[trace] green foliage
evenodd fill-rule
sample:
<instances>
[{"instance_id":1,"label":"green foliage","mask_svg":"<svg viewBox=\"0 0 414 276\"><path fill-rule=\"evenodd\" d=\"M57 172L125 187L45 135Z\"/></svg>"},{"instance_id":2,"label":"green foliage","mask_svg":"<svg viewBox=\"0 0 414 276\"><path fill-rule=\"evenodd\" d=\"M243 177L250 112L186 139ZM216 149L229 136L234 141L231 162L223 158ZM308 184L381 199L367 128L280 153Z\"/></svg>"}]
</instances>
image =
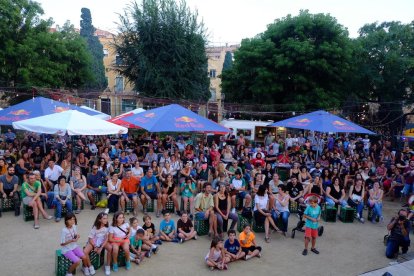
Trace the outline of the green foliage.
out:
<instances>
[{"instance_id":1,"label":"green foliage","mask_svg":"<svg viewBox=\"0 0 414 276\"><path fill-rule=\"evenodd\" d=\"M95 29L92 23L92 19L91 15L90 10L86 8L82 8L81 11L80 31L80 35L87 41L88 49L92 57L92 61L90 64L90 68L93 74L93 80L86 84L86 88L101 90L105 89L107 86L107 80L105 76L105 70L103 62L104 55L103 52L103 47L98 38L95 34Z\"/></svg>"},{"instance_id":2,"label":"green foliage","mask_svg":"<svg viewBox=\"0 0 414 276\"><path fill-rule=\"evenodd\" d=\"M207 76L207 59L205 51L205 30L203 24L197 21L198 14L191 12L184 1L177 3L172 0L144 0L141 5L134 3L129 6L124 15L120 17L121 22L119 26L120 35L115 42L115 47L124 64L119 71L130 80L138 91L147 96L170 98L191 99L205 102L210 97L209 86L209 80Z\"/></svg>"},{"instance_id":3,"label":"green foliage","mask_svg":"<svg viewBox=\"0 0 414 276\"><path fill-rule=\"evenodd\" d=\"M239 49L234 55L235 60L232 68L222 73L222 87L227 99L231 101L238 102L278 104L282 105L281 110L311 110L338 106L343 99L345 94L342 89L342 85L347 74L351 67L352 47L347 31L331 16L322 14L310 14L306 11L301 11L299 15L295 17L289 15L269 25L266 31L251 39L243 40Z\"/></svg>"},{"instance_id":4,"label":"green foliage","mask_svg":"<svg viewBox=\"0 0 414 276\"><path fill-rule=\"evenodd\" d=\"M227 51L225 55L225 58L223 64L223 70L221 71L225 71L232 68L233 64L233 57L231 52L229 51Z\"/></svg>"},{"instance_id":5,"label":"green foliage","mask_svg":"<svg viewBox=\"0 0 414 276\"><path fill-rule=\"evenodd\" d=\"M28 89L32 86L54 88L80 88L91 76L88 69L90 58L86 48L86 44L68 23L60 31L52 33L49 29L52 23L51 19L46 21L39 18L44 13L38 3L26 0L1 0L0 5L0 63L2 67L0 71L0 85L6 87L13 87L17 89Z\"/></svg>"}]
</instances>

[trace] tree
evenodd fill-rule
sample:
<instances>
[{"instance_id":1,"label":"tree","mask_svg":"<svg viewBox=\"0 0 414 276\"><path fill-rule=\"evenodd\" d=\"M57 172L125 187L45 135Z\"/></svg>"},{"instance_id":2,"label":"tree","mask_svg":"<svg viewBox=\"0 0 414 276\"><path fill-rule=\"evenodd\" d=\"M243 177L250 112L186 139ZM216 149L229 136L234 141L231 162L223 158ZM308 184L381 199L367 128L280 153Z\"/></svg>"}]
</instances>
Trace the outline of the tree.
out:
<instances>
[{"instance_id":1,"label":"tree","mask_svg":"<svg viewBox=\"0 0 414 276\"><path fill-rule=\"evenodd\" d=\"M50 32L51 19L46 21L39 18L44 12L36 2L25 0L0 1L0 62L2 66L0 73L0 84L4 87L12 87L19 90L31 90L32 86L52 88L80 88L88 81L91 75L88 69L90 58L86 48L86 44L69 23L65 24L61 31Z\"/></svg>"},{"instance_id":2,"label":"tree","mask_svg":"<svg viewBox=\"0 0 414 276\"><path fill-rule=\"evenodd\" d=\"M226 52L223 65L223 70L221 71L225 71L232 68L233 64L233 57L231 52L230 51L226 51Z\"/></svg>"},{"instance_id":3,"label":"tree","mask_svg":"<svg viewBox=\"0 0 414 276\"><path fill-rule=\"evenodd\" d=\"M80 31L80 35L86 40L90 53L92 57L92 61L90 65L93 76L93 80L86 85L86 88L101 90L106 88L108 84L105 75L105 70L103 62L104 55L103 51L103 47L98 38L95 34L95 30L96 30L92 24L92 19L90 11L88 8L82 8L81 11Z\"/></svg>"},{"instance_id":4,"label":"tree","mask_svg":"<svg viewBox=\"0 0 414 276\"><path fill-rule=\"evenodd\" d=\"M289 15L270 24L265 32L251 39L242 40L241 46L234 54L234 63L232 69L224 71L222 75L222 88L228 100L238 102L280 104L280 110L311 110L338 106L343 99L345 94L342 90L344 78L350 69L352 53L352 46L345 28L337 23L336 19L328 15L320 14L311 14L306 11L301 11L299 15L295 17Z\"/></svg>"},{"instance_id":5,"label":"tree","mask_svg":"<svg viewBox=\"0 0 414 276\"><path fill-rule=\"evenodd\" d=\"M124 15L120 16L119 35L115 41L115 49L124 63L119 69L120 73L127 77L134 85L136 90L143 95L155 97L189 99L204 101L208 100L210 96L209 87L209 80L207 74L207 59L205 51L206 39L204 25L197 20L198 14L191 12L184 1L177 3L172 0L144 0L141 5L134 3L129 6Z\"/></svg>"},{"instance_id":6,"label":"tree","mask_svg":"<svg viewBox=\"0 0 414 276\"><path fill-rule=\"evenodd\" d=\"M384 124L388 126L391 130L399 130L396 126L400 125L402 114L402 107L404 103L412 103L414 98L413 94L414 74L414 23L406 24L402 24L399 22L384 22L379 24L379 23L368 24L362 27L359 32L359 36L355 42L357 46L354 61L356 65L356 69L353 80L353 91L357 94L359 98L367 102L380 103L380 108L377 117L381 123L381 128L385 128Z\"/></svg>"}]
</instances>

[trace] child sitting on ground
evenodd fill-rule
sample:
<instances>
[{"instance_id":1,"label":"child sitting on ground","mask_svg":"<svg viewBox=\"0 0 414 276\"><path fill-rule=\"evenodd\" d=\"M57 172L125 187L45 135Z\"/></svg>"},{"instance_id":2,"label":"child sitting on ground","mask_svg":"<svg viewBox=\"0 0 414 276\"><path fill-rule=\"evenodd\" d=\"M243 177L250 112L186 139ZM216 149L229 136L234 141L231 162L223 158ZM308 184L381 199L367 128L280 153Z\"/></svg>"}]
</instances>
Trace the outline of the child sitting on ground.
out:
<instances>
[{"instance_id":1,"label":"child sitting on ground","mask_svg":"<svg viewBox=\"0 0 414 276\"><path fill-rule=\"evenodd\" d=\"M130 259L131 261L136 263L137 265L140 264L143 259L147 256L149 251L148 252L142 251L143 247L143 241L145 234L145 230L141 228L140 227L137 231L136 229L135 235L131 236L130 241Z\"/></svg>"},{"instance_id":2,"label":"child sitting on ground","mask_svg":"<svg viewBox=\"0 0 414 276\"><path fill-rule=\"evenodd\" d=\"M256 244L255 238L255 234L251 231L251 227L249 224L245 224L247 225L244 225L243 230L239 235L239 239L241 246L242 251L245 253L245 260L247 260L255 256L259 258L261 257L261 252L262 248Z\"/></svg>"},{"instance_id":3,"label":"child sitting on ground","mask_svg":"<svg viewBox=\"0 0 414 276\"><path fill-rule=\"evenodd\" d=\"M146 257L150 257L152 252L153 253L156 254L158 251L158 247L151 242L148 237L148 236L145 235L145 231L138 223L138 219L136 217L132 217L129 221L130 221L131 229L131 238L135 236L138 230L142 229L143 230L144 230L144 235L142 241L142 249L146 251L147 251Z\"/></svg>"},{"instance_id":4,"label":"child sitting on ground","mask_svg":"<svg viewBox=\"0 0 414 276\"><path fill-rule=\"evenodd\" d=\"M304 212L303 218L306 219L305 226L305 248L302 253L303 255L307 255L308 251L308 244L311 238L312 238L312 244L311 251L316 254L319 254L319 252L315 247L316 243L316 239L318 235L318 227L321 214L321 209L319 205L318 204L318 199L314 196L312 196L309 200L310 205L308 205Z\"/></svg>"},{"instance_id":5,"label":"child sitting on ground","mask_svg":"<svg viewBox=\"0 0 414 276\"><path fill-rule=\"evenodd\" d=\"M162 241L177 242L178 242L178 239L174 236L176 236L176 232L175 225L173 220L171 220L171 216L169 211L165 211L163 215L164 217L160 224L160 238Z\"/></svg>"},{"instance_id":6,"label":"child sitting on ground","mask_svg":"<svg viewBox=\"0 0 414 276\"><path fill-rule=\"evenodd\" d=\"M206 263L210 269L211 270L215 270L213 269L217 268L221 270L225 269L224 270L228 269L227 264L230 260L230 258L225 255L224 247L223 246L223 242L216 237L212 240L209 252L206 256L205 259Z\"/></svg>"},{"instance_id":7,"label":"child sitting on ground","mask_svg":"<svg viewBox=\"0 0 414 276\"><path fill-rule=\"evenodd\" d=\"M188 219L188 215L186 211L181 212L181 218L178 220L177 225L177 230L179 242L182 243L189 240L195 238L193 239L197 240L197 233L194 229L192 221Z\"/></svg>"},{"instance_id":8,"label":"child sitting on ground","mask_svg":"<svg viewBox=\"0 0 414 276\"><path fill-rule=\"evenodd\" d=\"M88 256L92 250L97 253L95 254L101 255L102 250L106 250L107 261L105 267L105 275L110 275L110 267L111 261L112 247L108 241L109 226L108 223L108 214L104 212L100 212L96 218L93 226L88 237L88 242L84 249L84 254ZM93 275L94 269L89 269L90 274ZM85 272L88 268L84 267Z\"/></svg>"},{"instance_id":9,"label":"child sitting on ground","mask_svg":"<svg viewBox=\"0 0 414 276\"><path fill-rule=\"evenodd\" d=\"M232 229L231 228L228 232L228 238L225 242L224 245L226 256L230 257L230 262L238 260L244 258L246 254L242 251L241 246L239 242L236 238L236 231Z\"/></svg>"},{"instance_id":10,"label":"child sitting on ground","mask_svg":"<svg viewBox=\"0 0 414 276\"><path fill-rule=\"evenodd\" d=\"M61 232L61 241L60 243L61 247L61 251L64 256L72 262L72 264L69 268L67 272L66 276L72 276L77 267L80 263L81 259L84 265L84 266L88 268L85 272L85 275L91 275L90 272L93 272L92 276L96 273L92 266L88 256L84 254L83 250L79 246L76 242L79 240L80 236L77 232L76 226L77 222L75 215L70 213L65 216L64 223L65 221L65 226Z\"/></svg>"},{"instance_id":11,"label":"child sitting on ground","mask_svg":"<svg viewBox=\"0 0 414 276\"><path fill-rule=\"evenodd\" d=\"M152 243L159 245L163 244L162 243L162 242L157 234L156 236L155 225L152 223L151 218L149 215L145 215L143 218L143 222L144 222L143 228L146 232L145 234Z\"/></svg>"}]
</instances>

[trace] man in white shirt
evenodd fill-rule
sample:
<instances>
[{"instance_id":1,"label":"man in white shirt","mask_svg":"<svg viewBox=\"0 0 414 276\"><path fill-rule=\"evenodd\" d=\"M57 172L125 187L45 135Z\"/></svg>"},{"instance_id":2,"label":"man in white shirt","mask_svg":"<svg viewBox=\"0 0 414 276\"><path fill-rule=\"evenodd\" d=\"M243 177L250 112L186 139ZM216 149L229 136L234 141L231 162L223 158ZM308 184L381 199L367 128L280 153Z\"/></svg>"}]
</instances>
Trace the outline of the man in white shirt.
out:
<instances>
[{"instance_id":1,"label":"man in white shirt","mask_svg":"<svg viewBox=\"0 0 414 276\"><path fill-rule=\"evenodd\" d=\"M93 154L94 155L96 155L98 153L98 149L96 145L93 141L94 140L90 140L88 144L87 145L89 149Z\"/></svg>"},{"instance_id":2,"label":"man in white shirt","mask_svg":"<svg viewBox=\"0 0 414 276\"><path fill-rule=\"evenodd\" d=\"M50 160L48 163L48 169L47 167L44 174L45 178L45 179L49 186L49 188L53 190L55 184L57 184L58 177L62 174L63 170L63 168L58 165L57 166L53 160Z\"/></svg>"},{"instance_id":3,"label":"man in white shirt","mask_svg":"<svg viewBox=\"0 0 414 276\"><path fill-rule=\"evenodd\" d=\"M286 141L286 149L289 148L291 148L293 146L293 142L294 142L292 137L291 136L290 132L287 136Z\"/></svg>"}]
</instances>

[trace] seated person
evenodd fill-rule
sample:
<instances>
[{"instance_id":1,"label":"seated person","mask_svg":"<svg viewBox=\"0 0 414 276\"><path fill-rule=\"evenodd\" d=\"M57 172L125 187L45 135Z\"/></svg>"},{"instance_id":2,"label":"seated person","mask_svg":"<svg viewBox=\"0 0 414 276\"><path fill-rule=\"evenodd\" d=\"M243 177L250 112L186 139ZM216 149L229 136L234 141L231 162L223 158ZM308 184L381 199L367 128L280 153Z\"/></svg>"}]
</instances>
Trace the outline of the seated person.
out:
<instances>
[{"instance_id":1,"label":"seated person","mask_svg":"<svg viewBox=\"0 0 414 276\"><path fill-rule=\"evenodd\" d=\"M327 187L326 194L326 204L330 206L336 206L337 209L338 207L338 212L339 214L339 210L338 206L340 205L343 207L350 207L345 199L345 192L343 188L340 184L340 181L338 177L334 177L332 186Z\"/></svg>"},{"instance_id":2,"label":"seated person","mask_svg":"<svg viewBox=\"0 0 414 276\"><path fill-rule=\"evenodd\" d=\"M236 232L233 228L228 231L228 239L225 241L224 246L226 256L230 258L230 262L235 261L240 259L244 259L244 258L246 254L242 251L241 246L239 241L236 237Z\"/></svg>"},{"instance_id":3,"label":"seated person","mask_svg":"<svg viewBox=\"0 0 414 276\"><path fill-rule=\"evenodd\" d=\"M267 189L265 185L261 185L258 190L255 196L254 217L257 225L264 225L265 229L265 240L267 243L270 242L270 231L269 226L271 225L276 231L280 231L276 225L271 215L271 204L267 193Z\"/></svg>"},{"instance_id":4,"label":"seated person","mask_svg":"<svg viewBox=\"0 0 414 276\"><path fill-rule=\"evenodd\" d=\"M61 219L62 208L66 205L67 213L72 213L72 202L71 198L72 196L72 192L70 186L66 181L66 177L64 176L59 176L58 180L58 184L54 186L54 199L53 203L56 207L56 213L55 222L59 222Z\"/></svg>"},{"instance_id":5,"label":"seated person","mask_svg":"<svg viewBox=\"0 0 414 276\"><path fill-rule=\"evenodd\" d=\"M261 256L261 252L262 248L256 244L255 235L251 230L251 228L249 224L245 224L243 228L243 230L239 235L239 243L240 241L242 251L245 253L245 260L249 260L251 258L256 256L256 257L260 258Z\"/></svg>"},{"instance_id":6,"label":"seated person","mask_svg":"<svg viewBox=\"0 0 414 276\"><path fill-rule=\"evenodd\" d=\"M171 218L170 212L166 211L165 211L163 215L164 215L164 219L160 222L160 231L159 235L161 240L164 241L174 242L178 242L178 239L174 236L176 236L176 231L174 222Z\"/></svg>"},{"instance_id":7,"label":"seated person","mask_svg":"<svg viewBox=\"0 0 414 276\"><path fill-rule=\"evenodd\" d=\"M364 203L365 190L363 186L363 183L361 179L357 180L356 180L355 184L350 187L349 193L348 204L352 207L356 209L357 213L357 219L362 223L364 223L363 213Z\"/></svg>"},{"instance_id":8,"label":"seated person","mask_svg":"<svg viewBox=\"0 0 414 276\"><path fill-rule=\"evenodd\" d=\"M382 213L382 209L383 191L380 187L379 181L375 181L373 185L372 189L369 190L369 198L368 203L371 208L373 208L373 214L371 222L375 222L377 218L382 222L384 218L383 219Z\"/></svg>"},{"instance_id":9,"label":"seated person","mask_svg":"<svg viewBox=\"0 0 414 276\"><path fill-rule=\"evenodd\" d=\"M192 214L194 207L194 193L196 192L196 188L195 184L190 177L186 177L185 180L185 182L181 183L180 190L181 188L181 197L183 201L183 206L185 206L184 208L185 210L188 202L190 203L190 216L192 219Z\"/></svg>"},{"instance_id":10,"label":"seated person","mask_svg":"<svg viewBox=\"0 0 414 276\"><path fill-rule=\"evenodd\" d=\"M12 166L8 166L6 174L0 176L0 193L1 195L4 199L9 198L7 199L12 199L14 204L15 215L18 216L20 215L20 199L18 189L19 180L17 176L15 174L14 176L15 170L16 169ZM1 215L1 207L0 209L0 217Z\"/></svg>"},{"instance_id":11,"label":"seated person","mask_svg":"<svg viewBox=\"0 0 414 276\"><path fill-rule=\"evenodd\" d=\"M290 201L294 202L303 203L303 192L304 192L302 184L301 185L298 181L298 178L294 175L292 175L290 179L291 181L287 184L286 189L287 187L287 191L290 197Z\"/></svg>"},{"instance_id":12,"label":"seated person","mask_svg":"<svg viewBox=\"0 0 414 276\"><path fill-rule=\"evenodd\" d=\"M177 235L180 243L193 239L197 240L197 233L194 229L192 221L188 218L188 215L186 211L181 212L181 217L177 222Z\"/></svg>"},{"instance_id":13,"label":"seated person","mask_svg":"<svg viewBox=\"0 0 414 276\"><path fill-rule=\"evenodd\" d=\"M241 170L236 170L235 172L235 176L231 178L230 183L231 206L232 207L231 212L234 213L237 211L235 210L236 204L236 197L243 199L241 200L245 199L245 203L244 206L249 207L251 202L251 196L248 194L246 190L248 186L247 182L245 180L242 176L242 174Z\"/></svg>"},{"instance_id":14,"label":"seated person","mask_svg":"<svg viewBox=\"0 0 414 276\"><path fill-rule=\"evenodd\" d=\"M86 178L85 176L81 174L81 169L77 166L74 171L74 173L72 177L70 177L70 186L72 190L72 198L76 199L77 205L77 210L75 210L75 214L77 214L81 212L82 201L86 200L86 198L84 194L84 190L86 189Z\"/></svg>"},{"instance_id":15,"label":"seated person","mask_svg":"<svg viewBox=\"0 0 414 276\"><path fill-rule=\"evenodd\" d=\"M162 244L161 240L159 239L159 235L156 235L155 225L152 223L151 218L148 214L143 217L143 221L144 223L142 227L146 232L146 238L150 241L155 244L160 245Z\"/></svg>"},{"instance_id":16,"label":"seated person","mask_svg":"<svg viewBox=\"0 0 414 276\"><path fill-rule=\"evenodd\" d=\"M106 177L106 174L102 171L98 170L98 166L97 165L93 165L92 169L92 173L88 174L87 179L87 194L89 201L90 199L91 208L93 211L96 207L96 203L94 198L93 195L97 194L99 195L107 192L106 186L104 186L103 181Z\"/></svg>"},{"instance_id":17,"label":"seated person","mask_svg":"<svg viewBox=\"0 0 414 276\"><path fill-rule=\"evenodd\" d=\"M209 220L209 234L210 236L214 234L214 236L218 236L217 225L217 218L214 212L214 203L213 196L211 193L211 184L207 181L203 186L204 192L200 192L195 199L195 216L197 220Z\"/></svg>"},{"instance_id":18,"label":"seated person","mask_svg":"<svg viewBox=\"0 0 414 276\"><path fill-rule=\"evenodd\" d=\"M281 181L278 173L274 173L271 180L269 182L269 190L272 194L276 194L278 193L278 189L279 185L284 185L283 181Z\"/></svg>"},{"instance_id":19,"label":"seated person","mask_svg":"<svg viewBox=\"0 0 414 276\"><path fill-rule=\"evenodd\" d=\"M139 187L139 179L133 176L132 177L132 172L131 170L127 170L125 177L122 179L121 184L121 189L122 195L120 201L122 211L123 210L125 210L126 203L132 200L133 204L133 213L135 217L137 214L138 200L137 196Z\"/></svg>"},{"instance_id":20,"label":"seated person","mask_svg":"<svg viewBox=\"0 0 414 276\"><path fill-rule=\"evenodd\" d=\"M279 192L275 197L275 203L272 210L272 217L275 222L279 219L283 220L282 221L282 227L281 231L282 231L284 236L286 236L286 234L288 227L288 219L290 214L289 209L289 201L290 197L288 193L287 192L287 187L284 185L279 185Z\"/></svg>"},{"instance_id":21,"label":"seated person","mask_svg":"<svg viewBox=\"0 0 414 276\"><path fill-rule=\"evenodd\" d=\"M152 200L150 199L157 200L157 211L156 216L159 217L160 215L161 203L161 192L159 184L156 178L153 174L153 171L150 167L143 178L141 178L141 196L140 196L143 207L144 214L147 214L146 207L147 201Z\"/></svg>"},{"instance_id":22,"label":"seated person","mask_svg":"<svg viewBox=\"0 0 414 276\"><path fill-rule=\"evenodd\" d=\"M386 258L395 258L398 253L400 246L404 255L407 251L410 244L409 234L410 228L410 224L407 218L407 211L403 209L398 211L398 216L393 217L390 222L387 226L388 231L391 231L387 241L386 250Z\"/></svg>"},{"instance_id":23,"label":"seated person","mask_svg":"<svg viewBox=\"0 0 414 276\"><path fill-rule=\"evenodd\" d=\"M221 270L226 270L227 268L227 263L231 260L226 256L225 251L223 246L223 242L216 237L212 241L210 247L209 253L205 256L205 261L211 271L217 268Z\"/></svg>"}]
</instances>

